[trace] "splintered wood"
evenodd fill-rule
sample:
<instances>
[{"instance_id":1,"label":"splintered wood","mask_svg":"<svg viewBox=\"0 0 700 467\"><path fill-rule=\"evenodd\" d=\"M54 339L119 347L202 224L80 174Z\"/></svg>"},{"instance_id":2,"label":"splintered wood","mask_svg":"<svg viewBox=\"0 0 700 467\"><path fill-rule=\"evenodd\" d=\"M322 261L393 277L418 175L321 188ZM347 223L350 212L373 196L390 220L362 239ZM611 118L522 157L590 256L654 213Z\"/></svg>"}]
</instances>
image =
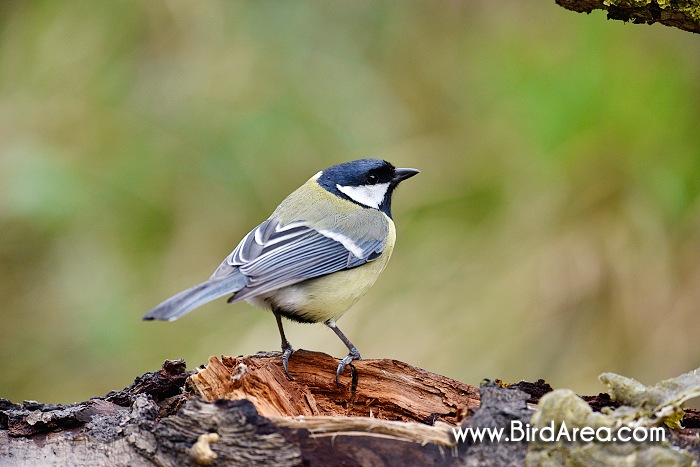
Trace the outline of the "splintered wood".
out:
<instances>
[{"instance_id":1,"label":"splintered wood","mask_svg":"<svg viewBox=\"0 0 700 467\"><path fill-rule=\"evenodd\" d=\"M219 399L249 399L262 416L312 416L369 417L386 420L419 422L432 425L436 420L456 424L466 415L468 409L479 406L478 388L393 360L365 360L353 362L354 374L348 367L341 376L339 385L335 382L336 359L322 353L297 350L289 360L289 369L294 380L290 381L284 373L279 352L240 357L210 357L208 366L188 379L193 392L208 401Z\"/></svg>"}]
</instances>

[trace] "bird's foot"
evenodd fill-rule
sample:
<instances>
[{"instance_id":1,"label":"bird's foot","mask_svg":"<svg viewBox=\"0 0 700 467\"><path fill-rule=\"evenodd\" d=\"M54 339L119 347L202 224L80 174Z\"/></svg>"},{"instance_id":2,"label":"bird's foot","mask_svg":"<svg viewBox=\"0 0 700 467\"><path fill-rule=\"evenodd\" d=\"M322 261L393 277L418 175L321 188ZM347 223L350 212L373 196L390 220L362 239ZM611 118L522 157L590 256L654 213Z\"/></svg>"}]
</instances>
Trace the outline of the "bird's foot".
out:
<instances>
[{"instance_id":1,"label":"bird's foot","mask_svg":"<svg viewBox=\"0 0 700 467\"><path fill-rule=\"evenodd\" d=\"M286 375L290 381L293 381L293 379L290 375L288 371L288 363L289 359L294 351L294 350L291 345L288 344L288 345L282 348L283 353L282 354L282 362L284 370Z\"/></svg>"},{"instance_id":2,"label":"bird's foot","mask_svg":"<svg viewBox=\"0 0 700 467\"><path fill-rule=\"evenodd\" d=\"M340 362L337 368L336 375L336 383L339 384L339 378L340 374L344 371L345 367L355 360L360 360L362 359L359 351L354 347L352 347L349 354Z\"/></svg>"}]
</instances>

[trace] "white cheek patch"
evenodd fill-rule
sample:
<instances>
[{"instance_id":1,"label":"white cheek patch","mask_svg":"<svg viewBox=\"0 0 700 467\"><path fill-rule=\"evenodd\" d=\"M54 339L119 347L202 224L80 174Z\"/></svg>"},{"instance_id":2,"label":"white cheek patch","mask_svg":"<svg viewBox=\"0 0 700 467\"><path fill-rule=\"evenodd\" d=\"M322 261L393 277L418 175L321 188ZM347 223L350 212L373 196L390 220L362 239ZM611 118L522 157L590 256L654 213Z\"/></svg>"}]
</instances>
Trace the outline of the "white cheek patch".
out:
<instances>
[{"instance_id":1,"label":"white cheek patch","mask_svg":"<svg viewBox=\"0 0 700 467\"><path fill-rule=\"evenodd\" d=\"M385 197L387 191L389 187L389 183L380 183L382 184L355 186L346 186L336 185L337 189L358 203L373 208L378 209Z\"/></svg>"}]
</instances>

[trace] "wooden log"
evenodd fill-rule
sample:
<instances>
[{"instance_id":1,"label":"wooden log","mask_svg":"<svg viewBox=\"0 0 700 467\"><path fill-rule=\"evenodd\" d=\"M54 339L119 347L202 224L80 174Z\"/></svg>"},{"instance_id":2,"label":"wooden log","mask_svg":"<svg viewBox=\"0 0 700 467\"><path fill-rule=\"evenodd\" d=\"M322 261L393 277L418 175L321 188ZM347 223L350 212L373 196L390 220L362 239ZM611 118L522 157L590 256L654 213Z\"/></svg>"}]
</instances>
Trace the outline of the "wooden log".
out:
<instances>
[{"instance_id":1,"label":"wooden log","mask_svg":"<svg viewBox=\"0 0 700 467\"><path fill-rule=\"evenodd\" d=\"M336 360L321 353L299 351L289 361L293 382L285 377L278 352L244 357L211 357L208 366L196 372L187 372L184 361L166 361L161 370L138 377L131 386L78 404L54 405L28 401L18 405L0 398L0 465L26 466L43 465L176 466L213 465L317 466L468 465L524 465L529 446L525 440L516 442L456 441L453 428L507 428L512 421L528 424L534 411L530 404L552 389L543 381L510 385L496 381L477 388L392 360L355 361L354 368L335 382ZM670 441L700 459L698 412L687 411L683 423L686 429L669 431ZM594 408L609 406L611 398L602 395L588 400Z\"/></svg>"}]
</instances>

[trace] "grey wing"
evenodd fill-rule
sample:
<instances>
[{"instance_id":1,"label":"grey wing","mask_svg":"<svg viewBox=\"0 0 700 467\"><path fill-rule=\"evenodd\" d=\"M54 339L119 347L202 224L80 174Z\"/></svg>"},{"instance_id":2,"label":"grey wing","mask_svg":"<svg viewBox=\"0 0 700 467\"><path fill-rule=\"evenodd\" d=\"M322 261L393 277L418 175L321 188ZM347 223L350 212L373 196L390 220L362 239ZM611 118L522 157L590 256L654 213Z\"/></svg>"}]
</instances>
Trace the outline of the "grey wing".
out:
<instances>
[{"instance_id":1,"label":"grey wing","mask_svg":"<svg viewBox=\"0 0 700 467\"><path fill-rule=\"evenodd\" d=\"M238 270L248 277L247 286L235 294L231 301L236 301L262 294L309 279L362 265L377 258L383 252L386 242L386 236L379 238L365 238L353 240L335 230L316 230L300 222L293 222L283 226L276 218L270 218L248 234L222 263L212 276L212 279L230 274L231 270Z\"/></svg>"}]
</instances>

